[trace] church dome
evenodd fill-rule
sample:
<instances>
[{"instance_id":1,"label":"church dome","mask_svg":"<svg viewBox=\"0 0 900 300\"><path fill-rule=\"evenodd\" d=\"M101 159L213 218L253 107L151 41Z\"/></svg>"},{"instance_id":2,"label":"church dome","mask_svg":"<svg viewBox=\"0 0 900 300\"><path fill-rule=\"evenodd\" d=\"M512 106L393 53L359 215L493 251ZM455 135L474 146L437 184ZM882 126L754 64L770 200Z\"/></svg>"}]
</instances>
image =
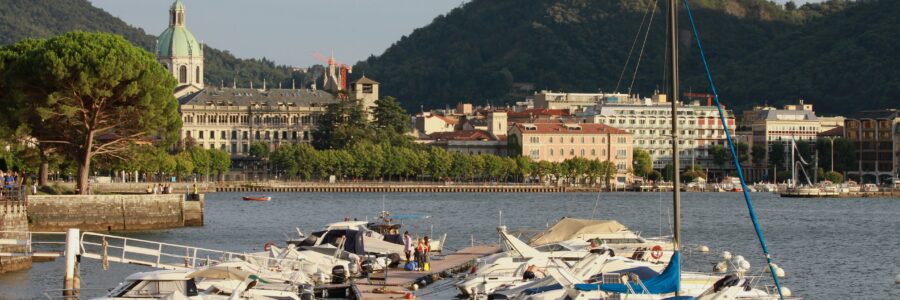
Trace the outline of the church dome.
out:
<instances>
[{"instance_id":1,"label":"church dome","mask_svg":"<svg viewBox=\"0 0 900 300\"><path fill-rule=\"evenodd\" d=\"M183 4L180 0L176 0L170 8L170 24L168 28L160 34L157 43L157 57L202 57L203 55L201 47L192 33L185 27L185 8Z\"/></svg>"},{"instance_id":2,"label":"church dome","mask_svg":"<svg viewBox=\"0 0 900 300\"><path fill-rule=\"evenodd\" d=\"M158 46L157 57L199 57L203 56L200 46L193 34L184 26L174 26L166 29L158 38Z\"/></svg>"}]
</instances>

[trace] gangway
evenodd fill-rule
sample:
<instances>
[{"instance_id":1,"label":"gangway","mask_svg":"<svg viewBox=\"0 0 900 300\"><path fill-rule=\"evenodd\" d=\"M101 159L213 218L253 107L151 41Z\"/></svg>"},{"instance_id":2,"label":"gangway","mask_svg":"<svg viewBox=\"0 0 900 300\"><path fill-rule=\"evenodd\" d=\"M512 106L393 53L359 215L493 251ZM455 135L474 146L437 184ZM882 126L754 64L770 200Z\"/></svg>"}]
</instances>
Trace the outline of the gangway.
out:
<instances>
[{"instance_id":1,"label":"gangway","mask_svg":"<svg viewBox=\"0 0 900 300\"><path fill-rule=\"evenodd\" d=\"M301 270L305 264L312 264L300 258L277 258L264 255L233 252L161 242L90 232L82 232L76 242L80 257L100 260L105 267L110 262L139 265L166 270L179 270L192 269L235 259L239 259L267 269L294 270ZM44 257L49 258L65 256L66 232L0 231L0 246L6 250L0 252L0 256L9 257Z\"/></svg>"}]
</instances>

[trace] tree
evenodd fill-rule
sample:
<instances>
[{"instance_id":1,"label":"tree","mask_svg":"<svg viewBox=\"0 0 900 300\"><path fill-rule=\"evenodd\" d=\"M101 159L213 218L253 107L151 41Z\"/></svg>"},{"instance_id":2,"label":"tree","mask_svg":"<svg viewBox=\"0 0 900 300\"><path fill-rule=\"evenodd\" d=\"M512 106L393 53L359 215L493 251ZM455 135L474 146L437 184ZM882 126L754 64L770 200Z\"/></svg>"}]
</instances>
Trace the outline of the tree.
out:
<instances>
[{"instance_id":1,"label":"tree","mask_svg":"<svg viewBox=\"0 0 900 300\"><path fill-rule=\"evenodd\" d=\"M259 159L263 160L268 159L271 153L270 144L263 142L255 142L250 145L250 147L248 151L250 155Z\"/></svg>"},{"instance_id":2,"label":"tree","mask_svg":"<svg viewBox=\"0 0 900 300\"><path fill-rule=\"evenodd\" d=\"M766 156L766 145L764 144L754 144L752 148L752 153L751 151L752 159L752 163L757 166L761 166L764 164Z\"/></svg>"},{"instance_id":3,"label":"tree","mask_svg":"<svg viewBox=\"0 0 900 300\"><path fill-rule=\"evenodd\" d=\"M19 120L41 144L48 143L78 163L77 188L82 194L86 193L93 157L120 157L134 142L158 139L163 146L170 146L176 140L181 124L177 102L173 95L175 80L156 60L152 54L132 45L117 35L75 31L37 43L8 64L6 78L16 78L7 86L14 106L19 108Z\"/></svg>"},{"instance_id":4,"label":"tree","mask_svg":"<svg viewBox=\"0 0 900 300\"><path fill-rule=\"evenodd\" d=\"M769 165L774 166L780 169L784 170L785 160L785 147L783 143L779 141L775 141L777 142L772 143L769 152Z\"/></svg>"},{"instance_id":5,"label":"tree","mask_svg":"<svg viewBox=\"0 0 900 300\"><path fill-rule=\"evenodd\" d=\"M209 175L212 170L212 165L210 155L210 153L204 149L200 147L194 147L186 151L189 153L192 164L194 167L194 173L201 175Z\"/></svg>"},{"instance_id":6,"label":"tree","mask_svg":"<svg viewBox=\"0 0 900 300\"><path fill-rule=\"evenodd\" d=\"M837 172L833 172L829 171L830 172L825 173L824 178L834 183L842 183L844 182L844 178L842 174Z\"/></svg>"},{"instance_id":7,"label":"tree","mask_svg":"<svg viewBox=\"0 0 900 300\"><path fill-rule=\"evenodd\" d=\"M409 116L406 111L394 97L387 96L383 98L375 101L376 106L373 111L375 128L392 131L396 133L401 134L408 132L410 128Z\"/></svg>"},{"instance_id":8,"label":"tree","mask_svg":"<svg viewBox=\"0 0 900 300\"><path fill-rule=\"evenodd\" d=\"M367 116L361 104L356 101L339 101L339 102L328 105L325 112L319 117L316 128L312 134L313 139L312 144L315 148L320 150L329 149L341 149L352 146L359 142L370 140L372 132L367 121Z\"/></svg>"},{"instance_id":9,"label":"tree","mask_svg":"<svg viewBox=\"0 0 900 300\"><path fill-rule=\"evenodd\" d=\"M225 173L230 169L232 161L229 154L223 150L215 149L208 150L210 159L211 170L217 173L220 181Z\"/></svg>"},{"instance_id":10,"label":"tree","mask_svg":"<svg viewBox=\"0 0 900 300\"><path fill-rule=\"evenodd\" d=\"M742 166L746 165L746 164L750 159L751 154L749 145L745 143L739 142L735 145L736 149L736 153L739 161ZM729 159L731 153L729 151Z\"/></svg>"},{"instance_id":11,"label":"tree","mask_svg":"<svg viewBox=\"0 0 900 300\"><path fill-rule=\"evenodd\" d=\"M653 166L651 157L649 153L645 150L638 148L634 148L633 158L635 163L634 170L634 174L638 176L644 177L653 170Z\"/></svg>"},{"instance_id":12,"label":"tree","mask_svg":"<svg viewBox=\"0 0 900 300\"><path fill-rule=\"evenodd\" d=\"M442 179L449 176L453 163L453 155L445 150L441 148L435 147L429 148L429 161L428 165L429 171L434 179Z\"/></svg>"},{"instance_id":13,"label":"tree","mask_svg":"<svg viewBox=\"0 0 900 300\"><path fill-rule=\"evenodd\" d=\"M184 178L189 176L193 173L194 165L191 156L189 152L181 152L174 156L176 164L175 172L177 176L184 180Z\"/></svg>"}]
</instances>

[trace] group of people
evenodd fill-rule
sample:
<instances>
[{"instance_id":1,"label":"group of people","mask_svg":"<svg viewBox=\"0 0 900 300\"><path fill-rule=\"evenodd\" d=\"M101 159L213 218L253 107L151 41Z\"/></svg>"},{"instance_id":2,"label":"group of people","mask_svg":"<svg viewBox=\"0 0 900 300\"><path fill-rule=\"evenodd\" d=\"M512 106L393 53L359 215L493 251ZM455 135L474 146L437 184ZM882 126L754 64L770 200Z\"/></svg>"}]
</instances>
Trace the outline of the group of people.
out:
<instances>
[{"instance_id":1,"label":"group of people","mask_svg":"<svg viewBox=\"0 0 900 300\"><path fill-rule=\"evenodd\" d=\"M146 191L147 191L148 194L170 194L173 190L171 185L167 184L157 184L155 185L149 185Z\"/></svg>"},{"instance_id":2,"label":"group of people","mask_svg":"<svg viewBox=\"0 0 900 300\"><path fill-rule=\"evenodd\" d=\"M9 172L5 172L1 170L0 171L0 178L2 178L2 187L8 189L14 188L14 187L18 186L19 182L19 180L18 182L19 176L18 172L13 171Z\"/></svg>"},{"instance_id":3,"label":"group of people","mask_svg":"<svg viewBox=\"0 0 900 300\"><path fill-rule=\"evenodd\" d=\"M404 250L407 262L413 262L414 258L415 266L414 270L419 271L425 270L428 263L431 250L431 243L430 239L427 235L422 238L416 239L413 238L408 231L405 231L403 236Z\"/></svg>"}]
</instances>

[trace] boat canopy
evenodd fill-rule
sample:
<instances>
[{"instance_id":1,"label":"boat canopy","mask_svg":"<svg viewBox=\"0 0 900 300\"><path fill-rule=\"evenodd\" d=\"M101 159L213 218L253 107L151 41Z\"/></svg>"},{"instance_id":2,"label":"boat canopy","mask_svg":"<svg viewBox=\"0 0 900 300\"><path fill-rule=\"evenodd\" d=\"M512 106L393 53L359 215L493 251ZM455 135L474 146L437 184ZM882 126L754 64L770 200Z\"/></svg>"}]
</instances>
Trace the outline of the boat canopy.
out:
<instances>
[{"instance_id":1,"label":"boat canopy","mask_svg":"<svg viewBox=\"0 0 900 300\"><path fill-rule=\"evenodd\" d=\"M550 228L534 237L530 241L530 245L541 245L560 242L577 238L581 236L601 234L608 234L618 232L627 229L624 225L614 220L596 220L569 218L564 218L555 224Z\"/></svg>"},{"instance_id":2,"label":"boat canopy","mask_svg":"<svg viewBox=\"0 0 900 300\"><path fill-rule=\"evenodd\" d=\"M678 251L675 251L671 258L670 262L661 274L655 277L646 280L642 280L643 286L647 288L645 289L635 282L627 282L630 287L625 284L619 283L602 284L598 286L597 284L576 284L576 289L584 291L596 290L598 289L609 292L625 294L633 292L637 294L663 294L674 293L680 289L680 255Z\"/></svg>"}]
</instances>

